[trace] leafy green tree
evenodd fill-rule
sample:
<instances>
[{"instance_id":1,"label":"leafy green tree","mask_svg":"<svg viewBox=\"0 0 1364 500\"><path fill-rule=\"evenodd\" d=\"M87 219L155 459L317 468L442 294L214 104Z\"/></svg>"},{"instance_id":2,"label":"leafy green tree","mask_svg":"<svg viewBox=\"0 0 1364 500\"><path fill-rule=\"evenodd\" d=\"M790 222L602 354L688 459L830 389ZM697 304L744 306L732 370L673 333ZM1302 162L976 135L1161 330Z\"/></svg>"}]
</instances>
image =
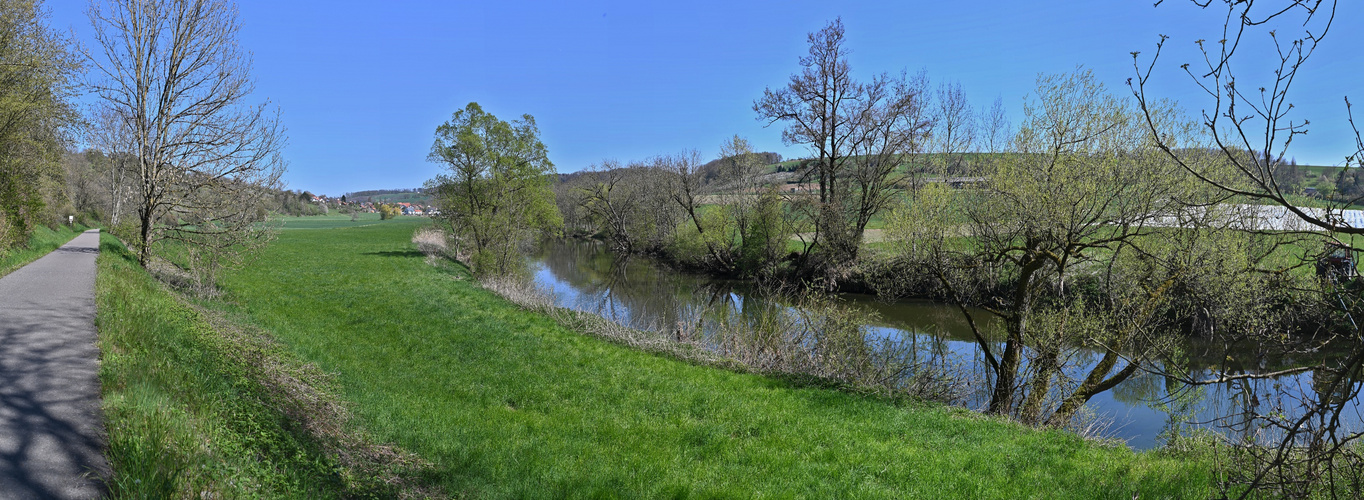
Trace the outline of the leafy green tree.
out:
<instances>
[{"instance_id":1,"label":"leafy green tree","mask_svg":"<svg viewBox=\"0 0 1364 500\"><path fill-rule=\"evenodd\" d=\"M387 220L395 218L401 214L401 210L396 205L386 204L380 204L377 209L380 214L380 220Z\"/></svg>"},{"instance_id":2,"label":"leafy green tree","mask_svg":"<svg viewBox=\"0 0 1364 500\"><path fill-rule=\"evenodd\" d=\"M428 160L442 164L448 170L427 183L441 212L441 218L450 226L458 244L467 245L473 256L471 264L476 273L491 275L515 273L524 267L518 248L536 234L561 229L562 223L551 187L555 172L544 145L539 139L534 118L527 114L509 124L484 111L477 103L470 103L463 109L455 112L451 119L438 127Z\"/></svg>"},{"instance_id":3,"label":"leafy green tree","mask_svg":"<svg viewBox=\"0 0 1364 500\"><path fill-rule=\"evenodd\" d=\"M61 160L68 129L77 117L70 103L79 62L69 51L70 41L47 26L40 0L0 0L0 253L13 245L26 243L33 228L45 220L51 223L65 215L53 212L68 204Z\"/></svg>"}]
</instances>

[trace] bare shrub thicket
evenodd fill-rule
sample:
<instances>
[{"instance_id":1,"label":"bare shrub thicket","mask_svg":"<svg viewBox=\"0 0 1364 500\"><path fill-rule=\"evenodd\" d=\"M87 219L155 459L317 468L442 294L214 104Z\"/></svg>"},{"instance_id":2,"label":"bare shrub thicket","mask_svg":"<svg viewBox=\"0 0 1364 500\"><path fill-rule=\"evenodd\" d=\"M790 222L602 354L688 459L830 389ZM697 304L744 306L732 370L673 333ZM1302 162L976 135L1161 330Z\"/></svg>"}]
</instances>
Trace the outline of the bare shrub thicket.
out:
<instances>
[{"instance_id":1,"label":"bare shrub thicket","mask_svg":"<svg viewBox=\"0 0 1364 500\"><path fill-rule=\"evenodd\" d=\"M719 158L705 163L695 149L623 164L615 160L605 160L555 186L556 200L570 234L601 236L617 253L661 255L680 266L728 275L759 275L779 264L785 255L788 238L800 228L800 218L788 214L789 198L781 192L764 162L771 156L753 152L750 142L738 136L723 141Z\"/></svg>"},{"instance_id":2,"label":"bare shrub thicket","mask_svg":"<svg viewBox=\"0 0 1364 500\"><path fill-rule=\"evenodd\" d=\"M434 264L437 259L444 257L449 257L468 265L471 254L460 251L458 245L453 252L449 244L450 239L446 232L439 229L430 227L424 227L416 231L413 236L412 242L420 252L427 256L428 263Z\"/></svg>"}]
</instances>

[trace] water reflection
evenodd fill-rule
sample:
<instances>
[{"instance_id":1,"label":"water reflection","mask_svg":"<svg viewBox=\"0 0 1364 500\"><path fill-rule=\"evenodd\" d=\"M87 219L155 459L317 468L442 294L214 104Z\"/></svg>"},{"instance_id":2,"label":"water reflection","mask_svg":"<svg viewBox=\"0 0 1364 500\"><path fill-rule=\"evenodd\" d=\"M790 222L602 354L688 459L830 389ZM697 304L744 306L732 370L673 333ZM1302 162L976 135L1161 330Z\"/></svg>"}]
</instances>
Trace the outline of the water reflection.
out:
<instances>
[{"instance_id":1,"label":"water reflection","mask_svg":"<svg viewBox=\"0 0 1364 500\"><path fill-rule=\"evenodd\" d=\"M788 307L766 298L746 282L717 279L675 272L643 259L620 259L597 241L546 241L532 258L537 283L553 292L559 305L589 311L633 328L662 331L686 331L685 324L699 322L707 311L751 316L773 307ZM1238 380L1216 385L1189 387L1172 378L1141 372L1095 397L1085 406L1091 420L1104 426L1106 435L1124 440L1135 449L1147 449L1166 442L1170 436L1201 429L1225 433L1239 432L1249 439L1273 438L1256 434L1250 416L1274 410L1288 416L1301 413L1298 401L1318 397L1325 383L1311 372L1302 372L1270 380ZM909 341L914 352L941 365L956 366L973 385L964 404L978 408L987 400L987 370L970 329L956 307L925 301L884 302L866 295L846 294L842 298L846 304L875 313L876 319L868 326L868 340L901 339ZM1270 355L1252 346L1234 349L1194 339L1183 346L1185 370L1195 379L1211 379L1220 371L1274 371L1302 364L1307 357L1330 356L1329 352L1302 353L1295 357ZM1346 404L1340 416L1347 429L1358 430L1364 420L1358 398ZM1076 349L1070 362L1077 373L1088 368L1100 358L1097 351ZM1336 398L1352 397L1359 390L1357 385L1338 388ZM987 330L999 331L998 325L985 324Z\"/></svg>"}]
</instances>

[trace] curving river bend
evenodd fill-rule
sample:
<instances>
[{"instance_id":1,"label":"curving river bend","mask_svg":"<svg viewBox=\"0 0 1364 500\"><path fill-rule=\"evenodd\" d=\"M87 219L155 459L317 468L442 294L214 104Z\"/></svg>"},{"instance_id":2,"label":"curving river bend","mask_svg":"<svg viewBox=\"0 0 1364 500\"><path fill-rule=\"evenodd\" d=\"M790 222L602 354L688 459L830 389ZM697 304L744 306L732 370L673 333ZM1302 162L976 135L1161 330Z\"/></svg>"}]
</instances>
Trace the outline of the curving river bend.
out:
<instances>
[{"instance_id":1,"label":"curving river bend","mask_svg":"<svg viewBox=\"0 0 1364 500\"><path fill-rule=\"evenodd\" d=\"M598 241L553 240L544 242L530 259L536 283L552 292L558 305L588 311L628 326L645 329L675 324L694 312L724 308L742 311L745 304L766 300L745 282L696 276L669 270L643 258L621 259ZM1246 381L1191 389L1156 375L1139 373L1111 390L1097 395L1087 405L1089 420L1098 424L1102 436L1120 439L1137 450L1163 445L1172 429L1184 434L1199 428L1228 434L1227 422L1234 422L1251 407L1263 411L1275 402L1285 402L1285 412L1293 412L1292 401L1319 386L1311 371L1270 380ZM980 361L978 349L959 311L954 306L924 301L900 301L888 303L869 296L846 293L840 297L851 306L875 313L875 319L868 326L869 335L910 338L972 372L972 379L983 381L987 375ZM1195 366L1214 366L1217 360L1203 358L1224 355L1220 349L1191 340L1184 346ZM1363 429L1364 409L1356 398L1343 414L1348 429ZM1248 370L1276 371L1293 365L1293 359L1254 359ZM976 393L965 403L974 408L984 407L985 383L971 384ZM1076 358L1080 368L1099 359L1098 352L1080 350ZM1211 378L1212 372L1206 369L1195 372Z\"/></svg>"}]
</instances>

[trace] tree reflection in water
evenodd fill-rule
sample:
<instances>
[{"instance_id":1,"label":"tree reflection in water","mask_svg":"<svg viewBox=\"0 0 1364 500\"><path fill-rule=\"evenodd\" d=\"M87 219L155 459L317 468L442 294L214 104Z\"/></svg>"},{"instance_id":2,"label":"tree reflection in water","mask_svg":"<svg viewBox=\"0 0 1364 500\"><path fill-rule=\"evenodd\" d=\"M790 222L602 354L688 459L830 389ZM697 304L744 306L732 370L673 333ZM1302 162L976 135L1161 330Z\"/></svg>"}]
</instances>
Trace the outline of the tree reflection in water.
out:
<instances>
[{"instance_id":1,"label":"tree reflection in water","mask_svg":"<svg viewBox=\"0 0 1364 500\"><path fill-rule=\"evenodd\" d=\"M1298 420L1312 429L1358 432L1364 419L1357 394L1360 389L1358 355L1327 348L1286 351L1260 348L1253 345L1223 345L1191 338L1183 347L1178 370L1159 370L1186 374L1191 379L1210 380L1222 373L1264 373L1331 362L1346 368L1354 360L1354 370L1343 380L1322 370L1305 370L1272 379L1237 379L1210 385L1191 385L1173 376L1142 372L1087 405L1088 420L1079 424L1093 429L1097 421L1108 421L1103 435L1120 439L1140 450L1175 441L1198 431L1231 433L1250 442L1269 443L1285 434L1263 424L1268 414L1285 426ZM533 258L537 283L552 290L559 305L591 312L636 329L669 332L676 336L703 334L704 339L674 338L717 345L742 340L715 338L717 319L754 321L791 308L790 304L763 294L748 282L708 278L672 271L643 258L623 259L608 251L602 243L590 241L552 241L544 243ZM968 389L958 403L979 410L988 399L988 370L969 330L956 308L926 301L883 302L867 295L843 294L840 303L866 312L871 319L865 326L868 346L894 340L917 366L954 370ZM1097 360L1097 352L1076 348L1074 368L1079 374ZM1321 407L1320 401L1331 402L1330 408Z\"/></svg>"}]
</instances>

